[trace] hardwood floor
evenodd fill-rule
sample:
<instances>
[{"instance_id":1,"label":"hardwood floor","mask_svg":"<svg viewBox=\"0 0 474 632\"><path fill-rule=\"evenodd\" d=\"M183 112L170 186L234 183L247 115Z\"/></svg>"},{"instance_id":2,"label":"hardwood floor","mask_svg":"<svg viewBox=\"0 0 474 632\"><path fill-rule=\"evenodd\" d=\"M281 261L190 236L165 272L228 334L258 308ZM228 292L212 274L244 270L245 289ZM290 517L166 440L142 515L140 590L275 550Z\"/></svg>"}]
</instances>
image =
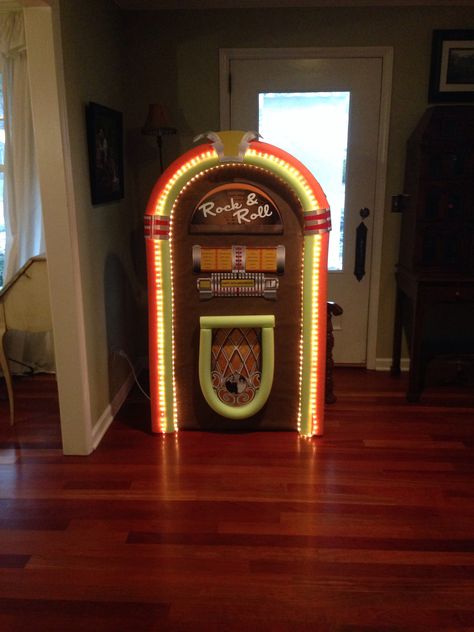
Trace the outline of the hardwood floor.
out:
<instances>
[{"instance_id":1,"label":"hardwood floor","mask_svg":"<svg viewBox=\"0 0 474 632\"><path fill-rule=\"evenodd\" d=\"M337 369L335 375L336 403L327 407L327 430L323 439L305 440L292 433L224 434L188 432L166 438L148 435L148 405L137 391L130 396L99 448L89 457L63 457L61 451L55 380L45 375L17 381L19 423L11 430L8 424L8 404L3 391L0 403L0 630L5 631L150 631L339 631L474 630L474 395L469 392L426 392L420 404L408 404L404 399L405 379L361 370Z\"/></svg>"}]
</instances>

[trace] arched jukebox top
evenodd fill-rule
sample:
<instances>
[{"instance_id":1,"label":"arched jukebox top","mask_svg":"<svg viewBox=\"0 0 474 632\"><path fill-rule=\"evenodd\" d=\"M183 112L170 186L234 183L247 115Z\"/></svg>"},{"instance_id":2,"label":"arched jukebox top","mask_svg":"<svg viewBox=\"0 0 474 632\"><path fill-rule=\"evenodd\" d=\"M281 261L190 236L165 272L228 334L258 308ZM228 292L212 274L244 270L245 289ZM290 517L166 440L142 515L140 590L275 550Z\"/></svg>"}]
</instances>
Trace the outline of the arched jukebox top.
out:
<instances>
[{"instance_id":1,"label":"arched jukebox top","mask_svg":"<svg viewBox=\"0 0 474 632\"><path fill-rule=\"evenodd\" d=\"M155 432L171 432L183 428L261 429L292 428L305 435L320 435L323 430L325 363L327 257L330 210L325 196L314 175L290 154L258 140L252 132L229 131L206 134L206 142L185 153L164 172L152 190L145 217L149 297L149 340L152 425Z\"/></svg>"}]
</instances>

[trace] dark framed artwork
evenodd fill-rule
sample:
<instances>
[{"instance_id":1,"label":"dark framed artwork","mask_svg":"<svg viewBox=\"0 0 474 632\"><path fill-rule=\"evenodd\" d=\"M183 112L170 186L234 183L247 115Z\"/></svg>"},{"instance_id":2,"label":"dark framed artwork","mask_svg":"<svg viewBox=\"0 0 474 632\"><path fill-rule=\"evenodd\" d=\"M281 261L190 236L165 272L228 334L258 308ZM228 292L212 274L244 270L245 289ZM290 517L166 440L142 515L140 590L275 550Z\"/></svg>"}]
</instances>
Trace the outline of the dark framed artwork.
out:
<instances>
[{"instance_id":1,"label":"dark framed artwork","mask_svg":"<svg viewBox=\"0 0 474 632\"><path fill-rule=\"evenodd\" d=\"M430 102L467 102L474 101L474 30L434 30L433 35L429 98Z\"/></svg>"},{"instance_id":2,"label":"dark framed artwork","mask_svg":"<svg viewBox=\"0 0 474 632\"><path fill-rule=\"evenodd\" d=\"M92 204L96 205L121 199L124 195L123 160L123 130L122 113L109 108L92 102L86 106L86 117L91 195Z\"/></svg>"}]
</instances>

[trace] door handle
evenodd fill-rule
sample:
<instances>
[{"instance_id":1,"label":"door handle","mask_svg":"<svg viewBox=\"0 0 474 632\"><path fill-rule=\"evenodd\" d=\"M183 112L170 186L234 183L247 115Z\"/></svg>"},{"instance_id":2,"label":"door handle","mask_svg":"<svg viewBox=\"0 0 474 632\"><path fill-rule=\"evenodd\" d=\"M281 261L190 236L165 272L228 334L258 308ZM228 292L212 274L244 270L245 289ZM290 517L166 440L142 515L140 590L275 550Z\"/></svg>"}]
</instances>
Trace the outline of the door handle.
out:
<instances>
[{"instance_id":1,"label":"door handle","mask_svg":"<svg viewBox=\"0 0 474 632\"><path fill-rule=\"evenodd\" d=\"M359 283L365 275L365 270L366 250L368 229L364 222L364 221L370 214L370 210L366 207L360 209L359 213L362 219L356 230L355 257L354 274Z\"/></svg>"}]
</instances>

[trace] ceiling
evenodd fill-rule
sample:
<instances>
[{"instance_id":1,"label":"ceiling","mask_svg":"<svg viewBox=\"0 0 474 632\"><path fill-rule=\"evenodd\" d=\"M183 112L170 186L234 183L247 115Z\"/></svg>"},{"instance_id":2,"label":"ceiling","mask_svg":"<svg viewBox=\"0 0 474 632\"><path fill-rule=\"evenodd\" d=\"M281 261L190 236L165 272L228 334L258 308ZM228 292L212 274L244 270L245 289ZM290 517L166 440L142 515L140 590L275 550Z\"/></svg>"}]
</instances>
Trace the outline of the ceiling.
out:
<instances>
[{"instance_id":1,"label":"ceiling","mask_svg":"<svg viewBox=\"0 0 474 632\"><path fill-rule=\"evenodd\" d=\"M474 0L113 0L122 10L166 10L173 9L177 10L196 9L263 8L288 7L300 8L305 7L352 7L375 6L381 7L398 6L474 6ZM0 11L9 10L26 6L32 6L40 4L39 0L0 0Z\"/></svg>"},{"instance_id":2,"label":"ceiling","mask_svg":"<svg viewBox=\"0 0 474 632\"><path fill-rule=\"evenodd\" d=\"M351 7L374 6L382 7L397 6L474 6L474 0L114 0L121 9L128 10L200 9L257 8L294 7Z\"/></svg>"},{"instance_id":3,"label":"ceiling","mask_svg":"<svg viewBox=\"0 0 474 632\"><path fill-rule=\"evenodd\" d=\"M398 6L474 6L474 0L113 0L122 10L170 10L203 9L258 8L292 7L296 8L309 7L352 7L375 6L381 7ZM0 11L10 10L24 6L33 6L41 3L37 0L0 0Z\"/></svg>"}]
</instances>

